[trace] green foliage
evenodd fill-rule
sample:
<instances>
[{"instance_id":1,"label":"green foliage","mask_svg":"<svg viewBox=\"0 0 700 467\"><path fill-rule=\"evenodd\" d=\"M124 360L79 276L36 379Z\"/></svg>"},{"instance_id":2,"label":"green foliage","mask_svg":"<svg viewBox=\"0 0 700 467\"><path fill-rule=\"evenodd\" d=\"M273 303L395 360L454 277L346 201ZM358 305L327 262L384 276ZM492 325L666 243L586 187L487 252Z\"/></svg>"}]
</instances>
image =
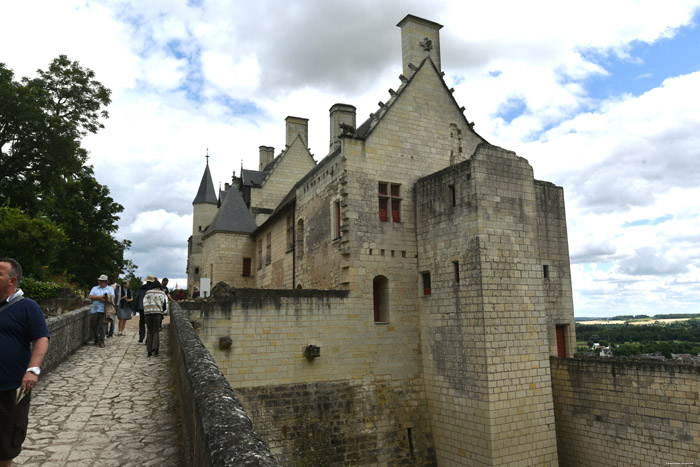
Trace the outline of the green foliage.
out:
<instances>
[{"instance_id":1,"label":"green foliage","mask_svg":"<svg viewBox=\"0 0 700 467\"><path fill-rule=\"evenodd\" d=\"M134 266L123 257L130 244L129 240L119 241L114 238L122 207L109 196L109 190L95 179L92 167L85 165L89 154L80 146L83 137L104 127L99 119L109 116L104 109L110 102L110 91L95 79L95 73L62 55L52 61L47 71L38 70L36 78L15 80L12 71L0 62L0 190L7 207L19 210L12 213L9 225L2 224L10 234L8 242L13 243L19 231L25 233L24 244L32 242L33 253L14 254L27 273L39 278L66 270L83 286L94 285L95 278L104 273L117 275ZM27 248L18 244L12 251L21 253Z\"/></svg>"},{"instance_id":2,"label":"green foliage","mask_svg":"<svg viewBox=\"0 0 700 467\"><path fill-rule=\"evenodd\" d=\"M60 268L59 256L61 249L67 245L67 237L63 230L51 220L44 218L32 218L16 208L0 207L0 250L4 256L16 259L22 266L24 271L30 271L36 277L40 279L46 279L50 273Z\"/></svg>"},{"instance_id":3,"label":"green foliage","mask_svg":"<svg viewBox=\"0 0 700 467\"><path fill-rule=\"evenodd\" d=\"M23 291L24 295L38 302L43 300L57 297L62 285L51 282L38 281L30 277L24 277L21 282L20 287Z\"/></svg>"},{"instance_id":4,"label":"green foliage","mask_svg":"<svg viewBox=\"0 0 700 467\"><path fill-rule=\"evenodd\" d=\"M81 297L85 295L84 291L76 284L69 280L65 273L49 277L46 281L37 280L32 277L24 276L19 285L25 296L39 302L43 300L54 298L58 296L61 289L70 289L72 293Z\"/></svg>"},{"instance_id":5,"label":"green foliage","mask_svg":"<svg viewBox=\"0 0 700 467\"><path fill-rule=\"evenodd\" d=\"M657 323L641 325L621 324L598 324L594 325L576 324L576 331L577 339L583 341L590 340L601 343L605 341L618 343L631 342L650 342L673 341L700 342L700 320L694 318L693 320L669 323Z\"/></svg>"}]
</instances>

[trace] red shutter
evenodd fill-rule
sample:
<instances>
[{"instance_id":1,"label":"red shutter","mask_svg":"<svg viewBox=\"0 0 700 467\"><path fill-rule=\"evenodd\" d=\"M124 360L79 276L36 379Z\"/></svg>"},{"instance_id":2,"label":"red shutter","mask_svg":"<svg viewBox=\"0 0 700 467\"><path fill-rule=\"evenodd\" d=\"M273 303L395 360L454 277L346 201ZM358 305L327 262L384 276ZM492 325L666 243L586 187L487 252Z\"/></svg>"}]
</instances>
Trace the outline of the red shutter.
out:
<instances>
[{"instance_id":1,"label":"red shutter","mask_svg":"<svg viewBox=\"0 0 700 467\"><path fill-rule=\"evenodd\" d=\"M379 213L380 221L384 222L388 221L388 199L386 198L380 198L379 201Z\"/></svg>"},{"instance_id":2,"label":"red shutter","mask_svg":"<svg viewBox=\"0 0 700 467\"><path fill-rule=\"evenodd\" d=\"M396 223L400 223L400 200L393 200L393 198L391 203L392 207L392 221Z\"/></svg>"},{"instance_id":3,"label":"red shutter","mask_svg":"<svg viewBox=\"0 0 700 467\"><path fill-rule=\"evenodd\" d=\"M243 258L243 276L250 276L251 274L251 259L249 258Z\"/></svg>"},{"instance_id":4,"label":"red shutter","mask_svg":"<svg viewBox=\"0 0 700 467\"><path fill-rule=\"evenodd\" d=\"M556 328L557 350L557 356L561 358L566 358L566 325L557 325Z\"/></svg>"}]
</instances>

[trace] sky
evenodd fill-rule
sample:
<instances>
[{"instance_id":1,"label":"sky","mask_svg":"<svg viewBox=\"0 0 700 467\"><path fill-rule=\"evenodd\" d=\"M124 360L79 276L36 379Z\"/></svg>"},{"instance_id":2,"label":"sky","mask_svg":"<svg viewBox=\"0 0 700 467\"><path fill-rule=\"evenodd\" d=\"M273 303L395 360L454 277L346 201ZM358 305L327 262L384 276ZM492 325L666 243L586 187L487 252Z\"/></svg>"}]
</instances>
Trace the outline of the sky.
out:
<instances>
[{"instance_id":1,"label":"sky","mask_svg":"<svg viewBox=\"0 0 700 467\"><path fill-rule=\"evenodd\" d=\"M309 144L317 162L327 154L329 141L328 111L335 102L355 105L359 124L400 85L401 58L399 21L408 13L442 24L440 40L444 78L477 131L492 144L514 151L533 165L535 177L564 187L576 317L700 312L700 0L648 1L433 1L239 0L26 0L0 3L0 59L19 76L33 76L61 53L95 71L97 79L113 91L105 128L83 140L98 180L124 208L116 237L133 241L127 256L139 266L137 275L169 276L172 285L184 286L188 237L192 234L192 205L208 156L215 185L227 183L242 168L258 170L258 146L274 146L276 156L284 146L284 119L288 116L309 118Z\"/></svg>"}]
</instances>

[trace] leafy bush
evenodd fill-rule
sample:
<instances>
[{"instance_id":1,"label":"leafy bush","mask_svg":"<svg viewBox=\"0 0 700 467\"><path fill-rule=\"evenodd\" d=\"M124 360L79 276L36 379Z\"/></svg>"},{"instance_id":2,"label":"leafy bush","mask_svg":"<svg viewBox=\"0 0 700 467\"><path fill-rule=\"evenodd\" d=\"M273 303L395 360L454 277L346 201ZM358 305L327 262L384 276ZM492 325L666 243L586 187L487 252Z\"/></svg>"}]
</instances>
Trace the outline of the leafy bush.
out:
<instances>
[{"instance_id":1,"label":"leafy bush","mask_svg":"<svg viewBox=\"0 0 700 467\"><path fill-rule=\"evenodd\" d=\"M25 296L39 302L43 300L57 297L61 288L61 285L51 282L38 281L30 277L23 277L19 287L23 291Z\"/></svg>"},{"instance_id":2,"label":"leafy bush","mask_svg":"<svg viewBox=\"0 0 700 467\"><path fill-rule=\"evenodd\" d=\"M80 290L73 284L65 280L65 276L55 276L56 281L40 281L33 278L24 276L19 285L25 296L39 302L47 299L56 298L59 294L60 290L66 288L70 289L72 293L83 297L83 292Z\"/></svg>"}]
</instances>

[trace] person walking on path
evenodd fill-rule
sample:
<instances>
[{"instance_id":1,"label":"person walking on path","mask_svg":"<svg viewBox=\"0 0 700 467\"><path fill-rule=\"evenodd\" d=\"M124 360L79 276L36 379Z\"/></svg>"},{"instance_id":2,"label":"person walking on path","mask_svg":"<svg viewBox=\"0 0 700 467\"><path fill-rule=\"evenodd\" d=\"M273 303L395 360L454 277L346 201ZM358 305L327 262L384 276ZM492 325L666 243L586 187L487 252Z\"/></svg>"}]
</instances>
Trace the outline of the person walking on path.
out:
<instances>
[{"instance_id":1,"label":"person walking on path","mask_svg":"<svg viewBox=\"0 0 700 467\"><path fill-rule=\"evenodd\" d=\"M118 330L118 336L123 336L127 320L130 320L132 316L132 309L133 295L130 289L130 281L123 281L120 290L119 302L117 310L117 318L119 319Z\"/></svg>"},{"instance_id":2,"label":"person walking on path","mask_svg":"<svg viewBox=\"0 0 700 467\"><path fill-rule=\"evenodd\" d=\"M151 275L148 275L144 284L138 289L135 300L135 310L139 315L139 343L142 343L144 341L146 334L145 320L144 313L144 307L143 300L146 292L152 287L155 277Z\"/></svg>"},{"instance_id":3,"label":"person walking on path","mask_svg":"<svg viewBox=\"0 0 700 467\"><path fill-rule=\"evenodd\" d=\"M42 310L36 302L23 296L22 290L17 288L22 278L22 268L18 262L10 258L0 258L0 351L3 355L0 359L0 467L10 467L15 457L19 454L27 432L29 409L32 388L36 385L41 365L48 349L49 341L49 333Z\"/></svg>"},{"instance_id":4,"label":"person walking on path","mask_svg":"<svg viewBox=\"0 0 700 467\"><path fill-rule=\"evenodd\" d=\"M108 276L103 274L98 279L98 285L93 287L90 292L88 297L92 302L90 314L90 325L94 335L95 345L99 345L100 348L104 348L105 332L105 304L110 300L109 296L112 295L112 303L114 303L114 291L111 287L107 285L108 281Z\"/></svg>"},{"instance_id":5,"label":"person walking on path","mask_svg":"<svg viewBox=\"0 0 700 467\"><path fill-rule=\"evenodd\" d=\"M115 302L114 313L110 314L109 312L110 308L107 304L106 307L106 311L105 315L106 323L106 329L105 331L107 339L113 337L115 328L116 316L116 309L118 306L117 300L121 293L120 286L116 282L115 277L109 274L108 279L109 286L113 289L114 293Z\"/></svg>"},{"instance_id":6,"label":"person walking on path","mask_svg":"<svg viewBox=\"0 0 700 467\"><path fill-rule=\"evenodd\" d=\"M164 309L166 305L166 298L164 293L161 289L160 283L156 280L154 280L152 288L145 293L143 301L144 305L144 313L146 321L147 333L146 345L149 358L153 355L157 356L159 351L159 335Z\"/></svg>"}]
</instances>

